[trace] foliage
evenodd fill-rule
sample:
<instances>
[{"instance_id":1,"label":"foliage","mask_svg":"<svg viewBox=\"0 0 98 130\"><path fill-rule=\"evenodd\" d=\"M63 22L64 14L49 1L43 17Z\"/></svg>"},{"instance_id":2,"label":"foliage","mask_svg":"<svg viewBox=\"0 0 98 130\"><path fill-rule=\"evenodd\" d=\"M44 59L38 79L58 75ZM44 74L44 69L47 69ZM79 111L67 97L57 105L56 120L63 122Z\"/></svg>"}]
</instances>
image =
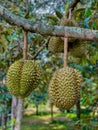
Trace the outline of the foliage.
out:
<instances>
[{"instance_id":1,"label":"foliage","mask_svg":"<svg viewBox=\"0 0 98 130\"><path fill-rule=\"evenodd\" d=\"M48 96L47 91L50 79L55 70L62 67L63 65L63 61L62 54L54 55L49 52L47 47L48 42L47 44L46 42L49 37L47 36L43 36L39 34L35 33L30 33L29 31L28 40L28 59L32 59L34 58L39 61L39 63L42 69L42 79L40 83L39 84L39 88L34 91L28 98L30 102L37 104L47 103L48 99ZM68 8L73 1L74 0L58 0L60 1L53 0L52 2L49 0L42 1L40 0L25 1L19 0L0 0L0 4L1 4L7 8L12 12L25 18L35 23L41 23L39 22L49 25L59 25L61 19L65 14L66 13ZM3 108L8 108L10 109L6 109L8 114L8 111L11 111L10 107L11 103L11 96L7 90L4 84L1 84L2 80L4 79L9 66L15 61L22 58L23 42L23 32L22 28L10 25L0 17L0 73L1 77L0 86L0 111L2 112ZM93 117L97 117L96 108L97 103L98 99L98 83L97 79L98 73L98 45L96 41L92 42L89 42L88 46L88 52L86 56L80 59L74 57L69 55L68 60L69 66L80 70L84 78L84 79L81 90L81 108L87 112L90 111L89 115ZM81 2L74 8L73 15L72 19L75 19L79 27L91 29L98 30L98 4L97 0L81 0ZM34 57L38 51L42 46L46 46L36 57ZM26 125L21 127L24 127L21 129L27 129ZM66 125L65 127L61 125L61 127L62 128L66 128ZM60 124L57 124L57 127L60 126ZM50 125L50 130L53 126ZM39 128L42 130L43 126ZM85 128L85 124L84 122L84 126ZM31 128L32 130L32 125Z\"/></svg>"}]
</instances>

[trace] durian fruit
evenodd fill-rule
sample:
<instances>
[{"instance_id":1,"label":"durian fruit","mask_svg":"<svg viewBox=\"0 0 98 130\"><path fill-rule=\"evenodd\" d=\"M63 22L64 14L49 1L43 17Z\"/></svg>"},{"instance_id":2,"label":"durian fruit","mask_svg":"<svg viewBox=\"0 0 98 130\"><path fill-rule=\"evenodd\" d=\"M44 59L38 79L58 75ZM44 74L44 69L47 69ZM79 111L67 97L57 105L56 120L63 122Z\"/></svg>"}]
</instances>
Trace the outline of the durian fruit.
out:
<instances>
[{"instance_id":1,"label":"durian fruit","mask_svg":"<svg viewBox=\"0 0 98 130\"><path fill-rule=\"evenodd\" d=\"M48 48L51 52L55 54L58 53L63 53L64 51L64 38L52 36L49 41ZM63 26L75 26L76 27L77 26L74 20L70 20L65 18L64 16L61 20L60 25ZM73 46L73 43L77 40L73 38L70 38L68 39L69 47L70 48L74 47Z\"/></svg>"},{"instance_id":2,"label":"durian fruit","mask_svg":"<svg viewBox=\"0 0 98 130\"><path fill-rule=\"evenodd\" d=\"M77 25L75 21L71 19L66 19L68 18L64 17L61 19L60 26L65 26L76 27ZM73 42L77 39L73 38L69 38L68 42L69 40L69 42ZM63 37L62 39L64 39Z\"/></svg>"},{"instance_id":3,"label":"durian fruit","mask_svg":"<svg viewBox=\"0 0 98 130\"><path fill-rule=\"evenodd\" d=\"M55 54L56 53L64 52L64 42L60 37L56 37L54 36L52 37L51 37L49 41L48 48L51 52Z\"/></svg>"},{"instance_id":4,"label":"durian fruit","mask_svg":"<svg viewBox=\"0 0 98 130\"><path fill-rule=\"evenodd\" d=\"M28 96L38 85L40 81L40 69L37 62L33 60L26 60L24 61L20 60L22 61L17 61L12 64L9 69L7 73L6 81L8 90L10 91L10 93L19 98L24 98Z\"/></svg>"},{"instance_id":5,"label":"durian fruit","mask_svg":"<svg viewBox=\"0 0 98 130\"><path fill-rule=\"evenodd\" d=\"M87 50L88 46L87 41L77 40L73 43L73 46L71 47L69 47L69 51L72 56L80 58L86 55L87 54ZM70 46L71 46L71 45L70 44Z\"/></svg>"},{"instance_id":6,"label":"durian fruit","mask_svg":"<svg viewBox=\"0 0 98 130\"><path fill-rule=\"evenodd\" d=\"M70 54L71 55L74 57L80 58L86 55L88 51L87 52L88 46L88 42L87 41L79 40L78 39L73 42L68 42L68 51ZM59 37L51 37L48 45L48 49L53 53L55 54L58 53L64 53L64 41Z\"/></svg>"},{"instance_id":7,"label":"durian fruit","mask_svg":"<svg viewBox=\"0 0 98 130\"><path fill-rule=\"evenodd\" d=\"M75 57L80 58L86 55L87 54L87 50L88 46L87 45L87 41L85 41L73 38L69 38L68 41L68 53L69 51L71 55ZM54 37L51 37L48 45L48 49L53 53L55 54L58 53L63 53L64 51L64 38L57 37L53 36ZM74 20L70 20L65 18L64 16L61 20L61 21L60 25L65 26L72 26L76 27L77 25Z\"/></svg>"},{"instance_id":8,"label":"durian fruit","mask_svg":"<svg viewBox=\"0 0 98 130\"><path fill-rule=\"evenodd\" d=\"M56 71L53 76L51 82L50 80L49 89L50 102L58 107L58 108L63 109L69 110L72 106L76 104L80 97L80 90L82 77L80 75L79 71L76 70L72 68L68 67L64 68L62 68Z\"/></svg>"},{"instance_id":9,"label":"durian fruit","mask_svg":"<svg viewBox=\"0 0 98 130\"><path fill-rule=\"evenodd\" d=\"M82 75L81 75L79 70L75 69L74 70L74 74L76 83L75 88L77 94L77 98L80 99L80 91L81 87L80 87L83 80Z\"/></svg>"}]
</instances>

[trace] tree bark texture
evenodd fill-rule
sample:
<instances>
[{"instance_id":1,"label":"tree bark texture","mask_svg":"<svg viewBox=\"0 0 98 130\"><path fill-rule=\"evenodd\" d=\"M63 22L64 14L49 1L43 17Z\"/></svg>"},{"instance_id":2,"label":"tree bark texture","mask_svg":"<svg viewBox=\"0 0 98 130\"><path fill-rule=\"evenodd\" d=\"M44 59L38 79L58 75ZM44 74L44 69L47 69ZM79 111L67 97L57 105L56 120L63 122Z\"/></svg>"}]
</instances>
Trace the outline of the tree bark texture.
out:
<instances>
[{"instance_id":1,"label":"tree bark texture","mask_svg":"<svg viewBox=\"0 0 98 130\"><path fill-rule=\"evenodd\" d=\"M39 115L39 106L40 105L36 104L36 115Z\"/></svg>"},{"instance_id":2,"label":"tree bark texture","mask_svg":"<svg viewBox=\"0 0 98 130\"><path fill-rule=\"evenodd\" d=\"M11 128L13 130L14 130L16 122L15 124L16 120L17 114L17 111L18 99L14 96L12 96L12 104L11 117L11 121L12 119L11 123L12 121Z\"/></svg>"},{"instance_id":3,"label":"tree bark texture","mask_svg":"<svg viewBox=\"0 0 98 130\"><path fill-rule=\"evenodd\" d=\"M51 112L51 121L53 121L53 104L50 104Z\"/></svg>"},{"instance_id":4,"label":"tree bark texture","mask_svg":"<svg viewBox=\"0 0 98 130\"><path fill-rule=\"evenodd\" d=\"M0 4L0 16L6 20L9 24L14 25L21 27L26 31L29 31L35 33L39 33L43 35L48 35L52 36L65 37L63 36L71 38L83 39L85 40L96 41L94 40L98 41L98 32L97 30L93 30L87 29L76 27L72 27L56 26L51 26L40 23L36 24L38 23L33 23L30 21L22 17L16 15L12 13L2 6Z\"/></svg>"},{"instance_id":5,"label":"tree bark texture","mask_svg":"<svg viewBox=\"0 0 98 130\"><path fill-rule=\"evenodd\" d=\"M80 106L80 100L79 100L76 105L77 111L77 119L80 120L81 109Z\"/></svg>"},{"instance_id":6,"label":"tree bark texture","mask_svg":"<svg viewBox=\"0 0 98 130\"><path fill-rule=\"evenodd\" d=\"M7 130L7 115L6 111L2 113L2 130Z\"/></svg>"},{"instance_id":7,"label":"tree bark texture","mask_svg":"<svg viewBox=\"0 0 98 130\"><path fill-rule=\"evenodd\" d=\"M21 128L21 124L22 116L23 104L23 99L18 99L17 111L16 124L14 130L20 130Z\"/></svg>"}]
</instances>

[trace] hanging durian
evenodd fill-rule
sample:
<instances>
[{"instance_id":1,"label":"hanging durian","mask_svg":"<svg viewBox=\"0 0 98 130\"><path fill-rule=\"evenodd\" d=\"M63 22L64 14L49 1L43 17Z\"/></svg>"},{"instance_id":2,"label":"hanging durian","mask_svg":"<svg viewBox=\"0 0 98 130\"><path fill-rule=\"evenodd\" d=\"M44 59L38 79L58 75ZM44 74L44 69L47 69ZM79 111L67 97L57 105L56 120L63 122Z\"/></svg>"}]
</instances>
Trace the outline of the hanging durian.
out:
<instances>
[{"instance_id":1,"label":"hanging durian","mask_svg":"<svg viewBox=\"0 0 98 130\"><path fill-rule=\"evenodd\" d=\"M51 37L48 45L48 49L53 53L55 54L56 53L64 52L64 42L60 37L56 37L54 36L52 37Z\"/></svg>"},{"instance_id":2,"label":"hanging durian","mask_svg":"<svg viewBox=\"0 0 98 130\"><path fill-rule=\"evenodd\" d=\"M17 61L12 64L9 69L7 75L6 81L8 90L10 91L10 93L19 98L24 98L28 96L38 85L40 81L40 69L37 62L33 60L26 60L24 61L20 60L22 61Z\"/></svg>"},{"instance_id":3,"label":"hanging durian","mask_svg":"<svg viewBox=\"0 0 98 130\"><path fill-rule=\"evenodd\" d=\"M53 36L52 38L51 36L48 46L48 48L51 52L55 54L56 53L60 53L64 51L64 39L62 38ZM60 25L63 26L76 26L76 22L75 24L74 20L70 20L65 18L64 16L61 20ZM72 42L76 40L73 38L69 38L69 42L73 43Z\"/></svg>"},{"instance_id":4,"label":"hanging durian","mask_svg":"<svg viewBox=\"0 0 98 130\"><path fill-rule=\"evenodd\" d=\"M66 67L67 68L62 68L56 71L53 76L51 82L50 80L49 90L50 102L58 107L58 108L63 109L69 110L71 107L77 103L80 97L80 90L82 78L80 75L81 75L79 71L72 68Z\"/></svg>"},{"instance_id":5,"label":"hanging durian","mask_svg":"<svg viewBox=\"0 0 98 130\"><path fill-rule=\"evenodd\" d=\"M71 47L69 47L69 51L72 56L80 58L86 55L87 54L88 42L86 41L80 40L76 40L73 44L73 46Z\"/></svg>"}]
</instances>

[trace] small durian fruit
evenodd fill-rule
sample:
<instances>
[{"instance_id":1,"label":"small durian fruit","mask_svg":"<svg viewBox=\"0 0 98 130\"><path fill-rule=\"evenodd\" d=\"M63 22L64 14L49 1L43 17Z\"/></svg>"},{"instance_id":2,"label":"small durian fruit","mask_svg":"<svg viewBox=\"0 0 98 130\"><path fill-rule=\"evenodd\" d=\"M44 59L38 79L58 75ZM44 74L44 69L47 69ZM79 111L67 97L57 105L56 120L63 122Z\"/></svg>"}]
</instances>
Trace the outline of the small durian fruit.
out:
<instances>
[{"instance_id":1,"label":"small durian fruit","mask_svg":"<svg viewBox=\"0 0 98 130\"><path fill-rule=\"evenodd\" d=\"M57 37L53 36L52 38L51 36L48 46L49 51L50 51L55 54L55 53L59 53L64 52L64 41L59 37Z\"/></svg>"},{"instance_id":2,"label":"small durian fruit","mask_svg":"<svg viewBox=\"0 0 98 130\"><path fill-rule=\"evenodd\" d=\"M8 70L6 79L7 87L10 92L10 93L19 98L24 98L28 96L38 85L40 81L40 69L37 62L33 60L27 60L23 61L17 61L12 64Z\"/></svg>"},{"instance_id":3,"label":"small durian fruit","mask_svg":"<svg viewBox=\"0 0 98 130\"><path fill-rule=\"evenodd\" d=\"M65 67L67 68L62 68L56 71L53 76L51 81L50 82L49 86L49 90L48 90L50 98L50 102L58 107L58 108L63 109L69 110L69 109L77 103L80 97L80 93L81 83L80 73L74 69L73 68Z\"/></svg>"},{"instance_id":4,"label":"small durian fruit","mask_svg":"<svg viewBox=\"0 0 98 130\"><path fill-rule=\"evenodd\" d=\"M87 41L77 40L73 43L73 46L69 48L69 51L72 56L80 58L86 55L87 54L87 50L88 46Z\"/></svg>"}]
</instances>

